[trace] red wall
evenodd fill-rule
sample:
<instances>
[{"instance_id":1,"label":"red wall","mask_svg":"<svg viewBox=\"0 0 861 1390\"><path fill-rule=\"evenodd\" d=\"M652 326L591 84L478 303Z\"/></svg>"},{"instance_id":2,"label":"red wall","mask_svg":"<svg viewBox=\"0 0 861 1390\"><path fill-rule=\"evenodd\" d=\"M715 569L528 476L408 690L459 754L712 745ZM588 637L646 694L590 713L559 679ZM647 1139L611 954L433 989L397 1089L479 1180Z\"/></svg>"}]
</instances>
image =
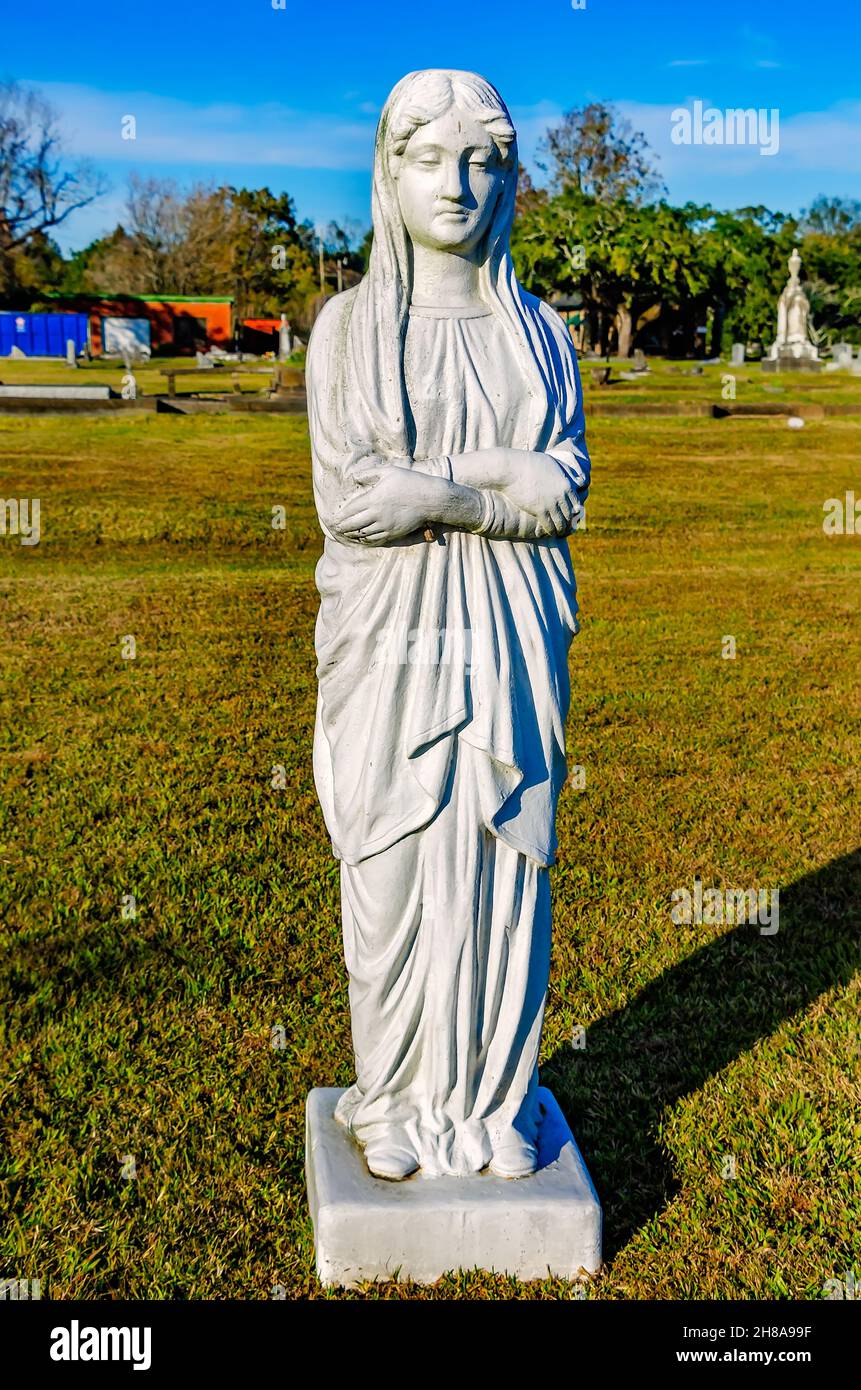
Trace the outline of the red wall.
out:
<instances>
[{"instance_id":1,"label":"red wall","mask_svg":"<svg viewBox=\"0 0 861 1390\"><path fill-rule=\"evenodd\" d=\"M78 307L89 313L91 347L94 354L99 356L103 351L101 320L105 317L129 317L149 319L151 326L151 343L154 350L172 345L176 338L178 322L188 320L188 343L183 345L182 351L193 352L193 338L204 338L207 345L227 346L231 339L232 304L206 301L186 302L167 299L138 300L121 298L100 300L95 305L90 298L77 301ZM195 320L204 320L205 328L201 331Z\"/></svg>"}]
</instances>

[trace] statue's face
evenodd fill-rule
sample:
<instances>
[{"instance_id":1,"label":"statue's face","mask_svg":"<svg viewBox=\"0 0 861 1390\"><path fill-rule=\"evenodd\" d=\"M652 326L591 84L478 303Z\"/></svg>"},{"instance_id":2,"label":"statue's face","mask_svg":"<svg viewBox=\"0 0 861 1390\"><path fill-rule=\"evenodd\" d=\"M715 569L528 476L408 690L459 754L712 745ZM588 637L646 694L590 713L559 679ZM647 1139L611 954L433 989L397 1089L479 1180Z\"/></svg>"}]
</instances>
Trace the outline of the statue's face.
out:
<instances>
[{"instance_id":1,"label":"statue's face","mask_svg":"<svg viewBox=\"0 0 861 1390\"><path fill-rule=\"evenodd\" d=\"M497 148L484 126L458 107L452 105L443 115L417 129L410 138L403 155L393 162L401 211L407 231L414 242L430 248L468 254L479 244L491 221L505 174Z\"/></svg>"}]
</instances>

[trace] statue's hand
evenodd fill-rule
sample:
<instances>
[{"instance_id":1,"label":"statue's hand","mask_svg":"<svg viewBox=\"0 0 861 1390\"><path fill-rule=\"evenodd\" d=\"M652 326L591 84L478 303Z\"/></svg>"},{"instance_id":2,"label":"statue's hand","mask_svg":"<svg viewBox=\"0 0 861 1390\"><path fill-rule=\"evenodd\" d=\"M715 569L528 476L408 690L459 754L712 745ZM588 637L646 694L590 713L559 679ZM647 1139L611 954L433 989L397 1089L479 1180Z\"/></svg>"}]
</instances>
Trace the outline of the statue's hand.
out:
<instances>
[{"instance_id":1,"label":"statue's hand","mask_svg":"<svg viewBox=\"0 0 861 1390\"><path fill-rule=\"evenodd\" d=\"M567 535L578 519L582 508L576 490L563 469L553 457L545 453L528 452L514 457L517 466L511 466L512 451L504 451L509 465L500 489L513 504L539 518L547 527L547 534Z\"/></svg>"},{"instance_id":2,"label":"statue's hand","mask_svg":"<svg viewBox=\"0 0 861 1390\"><path fill-rule=\"evenodd\" d=\"M427 522L441 514L451 486L446 480L394 465L370 465L353 475L359 486L355 494L342 504L335 523L338 534L345 539L373 545L382 545L421 530Z\"/></svg>"}]
</instances>

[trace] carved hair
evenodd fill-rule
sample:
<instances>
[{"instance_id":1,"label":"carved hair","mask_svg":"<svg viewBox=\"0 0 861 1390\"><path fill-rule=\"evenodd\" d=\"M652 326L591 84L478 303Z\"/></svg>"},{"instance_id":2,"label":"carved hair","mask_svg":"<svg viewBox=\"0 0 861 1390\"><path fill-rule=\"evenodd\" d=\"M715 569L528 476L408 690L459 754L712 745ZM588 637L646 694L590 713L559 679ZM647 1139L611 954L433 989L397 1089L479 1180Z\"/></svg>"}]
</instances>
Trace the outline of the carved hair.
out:
<instances>
[{"instance_id":1,"label":"carved hair","mask_svg":"<svg viewBox=\"0 0 861 1390\"><path fill-rule=\"evenodd\" d=\"M468 113L487 129L497 148L504 167L510 167L516 140L516 133L504 103L493 87L478 75L440 70L428 70L409 75L413 79L404 91L402 100L394 105L386 132L390 153L399 156L403 154L410 139L417 129L441 116L454 104Z\"/></svg>"},{"instance_id":2,"label":"carved hair","mask_svg":"<svg viewBox=\"0 0 861 1390\"><path fill-rule=\"evenodd\" d=\"M354 293L339 341L333 375L334 401L350 401L362 403L339 424L351 453L399 457L412 454L415 440L403 372L403 354L412 286L412 269L409 239L400 210L392 162L399 157L413 132L457 104L485 126L504 158L500 193L480 252L479 277L481 295L514 338L522 364L525 392L536 405L536 436L553 416L558 404L529 312L524 304L510 256L509 239L513 220L518 167L516 133L502 98L486 80L474 73L434 69L410 73L393 88L381 115L376 137L372 205L374 236L368 272Z\"/></svg>"}]
</instances>

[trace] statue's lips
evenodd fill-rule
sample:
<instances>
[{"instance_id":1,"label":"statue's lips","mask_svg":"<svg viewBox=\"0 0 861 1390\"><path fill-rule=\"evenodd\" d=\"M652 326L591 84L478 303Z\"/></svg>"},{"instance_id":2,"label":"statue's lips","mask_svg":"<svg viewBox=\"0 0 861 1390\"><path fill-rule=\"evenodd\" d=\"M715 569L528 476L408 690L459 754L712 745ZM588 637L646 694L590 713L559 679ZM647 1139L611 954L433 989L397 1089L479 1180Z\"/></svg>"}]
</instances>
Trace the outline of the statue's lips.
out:
<instances>
[{"instance_id":1,"label":"statue's lips","mask_svg":"<svg viewBox=\"0 0 861 1390\"><path fill-rule=\"evenodd\" d=\"M438 218L443 217L453 217L462 220L468 219L470 214L467 210L459 209L444 209L439 211L434 215Z\"/></svg>"}]
</instances>

